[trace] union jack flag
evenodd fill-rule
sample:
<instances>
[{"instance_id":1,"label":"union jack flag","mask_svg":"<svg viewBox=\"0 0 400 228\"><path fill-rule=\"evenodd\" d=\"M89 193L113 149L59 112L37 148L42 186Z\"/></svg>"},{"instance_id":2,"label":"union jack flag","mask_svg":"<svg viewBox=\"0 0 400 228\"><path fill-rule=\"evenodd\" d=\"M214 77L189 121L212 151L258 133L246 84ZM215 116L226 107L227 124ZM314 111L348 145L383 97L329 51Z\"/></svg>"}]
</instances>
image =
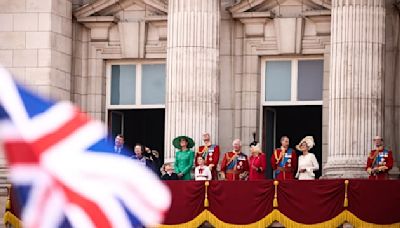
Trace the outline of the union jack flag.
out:
<instances>
[{"instance_id":1,"label":"union jack flag","mask_svg":"<svg viewBox=\"0 0 400 228\"><path fill-rule=\"evenodd\" d=\"M106 140L107 136L106 129L100 122L92 120L68 102L55 103L38 97L14 81L7 71L0 67L0 141L3 145L9 168L10 179L16 188L19 200L22 205L21 217L25 227L123 227L154 226L161 223L165 213L170 204L170 194L168 188L160 182L153 173L126 156L115 154L112 145Z\"/></svg>"}]
</instances>

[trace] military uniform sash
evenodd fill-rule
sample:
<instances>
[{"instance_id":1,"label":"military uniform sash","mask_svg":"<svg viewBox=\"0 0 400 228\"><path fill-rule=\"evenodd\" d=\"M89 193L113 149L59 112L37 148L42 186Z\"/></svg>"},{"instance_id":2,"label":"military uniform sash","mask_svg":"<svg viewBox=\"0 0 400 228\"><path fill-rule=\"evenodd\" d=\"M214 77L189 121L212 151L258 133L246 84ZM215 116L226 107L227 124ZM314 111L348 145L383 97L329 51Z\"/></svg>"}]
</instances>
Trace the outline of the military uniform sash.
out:
<instances>
[{"instance_id":1,"label":"military uniform sash","mask_svg":"<svg viewBox=\"0 0 400 228\"><path fill-rule=\"evenodd\" d=\"M213 144L209 147L205 146L203 150L202 156L204 160L206 160L208 155L209 153L211 157L212 155L213 154L215 149L215 145ZM208 148L207 149L207 150L204 149Z\"/></svg>"},{"instance_id":2,"label":"military uniform sash","mask_svg":"<svg viewBox=\"0 0 400 228\"><path fill-rule=\"evenodd\" d=\"M387 158L389 153L388 150L384 149L382 152L378 152L374 159L372 166L372 168L374 168L385 165L387 163L385 162Z\"/></svg>"},{"instance_id":3,"label":"military uniform sash","mask_svg":"<svg viewBox=\"0 0 400 228\"><path fill-rule=\"evenodd\" d=\"M227 167L227 170L235 170L238 158L238 156L235 157L237 158L232 159L229 163Z\"/></svg>"},{"instance_id":4,"label":"military uniform sash","mask_svg":"<svg viewBox=\"0 0 400 228\"><path fill-rule=\"evenodd\" d=\"M286 164L292 156L292 150L293 149L289 148L278 165L280 167L285 167ZM278 168L273 174L274 174L274 179L279 175L280 171Z\"/></svg>"}]
</instances>

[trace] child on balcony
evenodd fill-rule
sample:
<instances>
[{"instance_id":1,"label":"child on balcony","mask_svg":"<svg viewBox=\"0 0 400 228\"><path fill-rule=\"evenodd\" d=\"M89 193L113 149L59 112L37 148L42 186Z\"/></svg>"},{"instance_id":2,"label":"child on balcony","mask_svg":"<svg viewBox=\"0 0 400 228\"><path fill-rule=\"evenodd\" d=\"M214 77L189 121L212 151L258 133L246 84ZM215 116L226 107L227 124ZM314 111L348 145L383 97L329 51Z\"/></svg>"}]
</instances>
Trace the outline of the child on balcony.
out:
<instances>
[{"instance_id":1,"label":"child on balcony","mask_svg":"<svg viewBox=\"0 0 400 228\"><path fill-rule=\"evenodd\" d=\"M212 176L211 172L208 166L204 165L205 163L204 158L200 156L201 157L197 157L197 162L198 166L196 166L195 171L195 180L201 180L199 181L207 180L211 180Z\"/></svg>"}]
</instances>

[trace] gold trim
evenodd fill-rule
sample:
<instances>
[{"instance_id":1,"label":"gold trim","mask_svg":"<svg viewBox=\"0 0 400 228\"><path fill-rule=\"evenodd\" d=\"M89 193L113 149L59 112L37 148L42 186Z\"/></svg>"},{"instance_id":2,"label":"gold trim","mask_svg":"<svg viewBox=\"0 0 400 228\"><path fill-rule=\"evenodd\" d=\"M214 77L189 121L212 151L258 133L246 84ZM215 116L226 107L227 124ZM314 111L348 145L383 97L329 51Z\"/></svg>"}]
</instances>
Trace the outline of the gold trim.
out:
<instances>
[{"instance_id":1,"label":"gold trim","mask_svg":"<svg viewBox=\"0 0 400 228\"><path fill-rule=\"evenodd\" d=\"M205 194L204 207L207 208L209 207L208 192L209 181L205 181Z\"/></svg>"},{"instance_id":2,"label":"gold trim","mask_svg":"<svg viewBox=\"0 0 400 228\"><path fill-rule=\"evenodd\" d=\"M22 228L22 223L20 219L10 212L8 211L6 211L3 217L4 224L5 224L7 228L9 223L13 228Z\"/></svg>"},{"instance_id":3,"label":"gold trim","mask_svg":"<svg viewBox=\"0 0 400 228\"><path fill-rule=\"evenodd\" d=\"M273 204L273 208L277 208L278 207L277 192L277 187L279 183L280 182L276 180L273 182L274 186L274 195Z\"/></svg>"},{"instance_id":4,"label":"gold trim","mask_svg":"<svg viewBox=\"0 0 400 228\"><path fill-rule=\"evenodd\" d=\"M187 228L196 227L207 221L212 225L216 227L228 228L231 227L237 228L241 227L246 228L251 228L266 227L270 225L276 221L280 223L285 227L290 228L307 227L316 228L325 228L337 227L341 225L347 221L355 227L372 228L384 227L385 228L396 227L400 228L400 222L391 224L385 225L370 223L363 221L356 216L352 213L347 210L345 210L333 218L324 222L312 224L305 224L296 222L292 220L282 213L277 209L275 209L270 213L263 218L256 222L248 224L233 224L225 222L219 219L212 213L206 209L192 220L185 223L178 224L174 225L161 225L162 228L179 227Z\"/></svg>"},{"instance_id":5,"label":"gold trim","mask_svg":"<svg viewBox=\"0 0 400 228\"><path fill-rule=\"evenodd\" d=\"M344 182L345 186L345 194L344 205L343 205L346 209L348 206L348 188L349 180L345 180Z\"/></svg>"}]
</instances>

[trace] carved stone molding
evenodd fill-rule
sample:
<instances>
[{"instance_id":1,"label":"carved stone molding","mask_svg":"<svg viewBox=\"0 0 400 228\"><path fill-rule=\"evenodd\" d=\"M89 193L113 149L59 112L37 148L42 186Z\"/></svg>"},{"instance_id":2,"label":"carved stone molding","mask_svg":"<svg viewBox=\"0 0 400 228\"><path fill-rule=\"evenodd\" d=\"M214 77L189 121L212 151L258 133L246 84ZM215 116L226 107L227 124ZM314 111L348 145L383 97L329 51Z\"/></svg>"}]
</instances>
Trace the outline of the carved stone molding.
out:
<instances>
[{"instance_id":1,"label":"carved stone molding","mask_svg":"<svg viewBox=\"0 0 400 228\"><path fill-rule=\"evenodd\" d=\"M274 23L278 49L280 53L285 54L300 54L302 49L301 45L302 45L303 34L304 22L304 18L274 18Z\"/></svg>"},{"instance_id":2,"label":"carved stone molding","mask_svg":"<svg viewBox=\"0 0 400 228\"><path fill-rule=\"evenodd\" d=\"M107 41L109 38L109 29L111 25L116 23L117 19L113 16L89 16L91 17L80 18L79 17L78 22L82 23L84 26L90 29L90 40L93 41Z\"/></svg>"},{"instance_id":3,"label":"carved stone molding","mask_svg":"<svg viewBox=\"0 0 400 228\"><path fill-rule=\"evenodd\" d=\"M164 0L96 0L89 4L83 6L74 11L74 15L77 19L91 16L104 15L113 15L118 12L134 4L140 5L144 7L146 6L150 6L149 10L154 11L154 15L167 15L167 2Z\"/></svg>"},{"instance_id":4,"label":"carved stone molding","mask_svg":"<svg viewBox=\"0 0 400 228\"><path fill-rule=\"evenodd\" d=\"M254 18L241 18L240 20L244 25L244 33L247 38L252 37L264 37L265 31L265 27L266 23L270 21L272 19L267 18L258 17Z\"/></svg>"},{"instance_id":5,"label":"carved stone molding","mask_svg":"<svg viewBox=\"0 0 400 228\"><path fill-rule=\"evenodd\" d=\"M252 46L244 52L271 54L320 54L325 52L325 46L329 44L330 26L330 8L331 0L306 0L298 1L299 6L305 6L305 9L301 9L295 16L291 15L287 16L283 15L278 11L279 7L284 7L287 1L282 0L278 1L264 0L243 0L229 8L233 18L239 20L243 25L244 36L246 39L246 46ZM308 29L307 37L303 34L307 23ZM263 38L254 44L254 38Z\"/></svg>"}]
</instances>

